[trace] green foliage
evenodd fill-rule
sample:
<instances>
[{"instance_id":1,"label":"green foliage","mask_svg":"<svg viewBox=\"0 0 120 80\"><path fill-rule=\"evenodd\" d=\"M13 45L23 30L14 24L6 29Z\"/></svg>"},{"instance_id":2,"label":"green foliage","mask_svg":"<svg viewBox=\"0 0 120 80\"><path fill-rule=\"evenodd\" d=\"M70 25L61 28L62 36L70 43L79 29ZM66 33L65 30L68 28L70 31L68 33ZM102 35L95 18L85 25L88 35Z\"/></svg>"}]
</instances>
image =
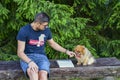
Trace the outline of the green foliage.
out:
<instances>
[{"instance_id":1,"label":"green foliage","mask_svg":"<svg viewBox=\"0 0 120 80\"><path fill-rule=\"evenodd\" d=\"M15 55L17 54L13 52L16 52L16 46L12 44L11 43L13 42L9 42L6 46L6 43L4 46L0 47L0 60L7 60L7 61L11 60L15 60L20 59Z\"/></svg>"},{"instance_id":2,"label":"green foliage","mask_svg":"<svg viewBox=\"0 0 120 80\"><path fill-rule=\"evenodd\" d=\"M1 1L0 2L0 30L0 55L2 55L2 57L0 57L0 60L14 60L18 59L18 58L16 54L16 46L17 48L16 41L17 43L16 38L17 33L20 28L21 27L27 24L32 22L36 13L43 11L47 13L50 16L51 20L49 24L49 26L51 29L53 35L53 39L62 46L70 50L73 50L76 45L81 44L86 46L91 52L91 53L97 57L110 57L114 56L119 57L120 51L119 52L120 42L120 35L119 37L120 31L120 14L120 1L118 0L70 0L72 1L66 0L67 1L61 0L36 0L38 1L30 0L3 0ZM61 54L58 52L49 47L47 43L46 50L47 54L50 59L67 58L69 57L65 54Z\"/></svg>"},{"instance_id":3,"label":"green foliage","mask_svg":"<svg viewBox=\"0 0 120 80\"><path fill-rule=\"evenodd\" d=\"M113 26L117 28L120 28L120 19L119 21L120 17L120 14L119 16L120 12L120 1L116 4L115 5L112 9L112 13L109 19L108 20L108 24L112 29L113 27Z\"/></svg>"},{"instance_id":4,"label":"green foliage","mask_svg":"<svg viewBox=\"0 0 120 80\"><path fill-rule=\"evenodd\" d=\"M85 29L87 34L87 38L90 40L91 46L95 49L97 54L101 57L112 57L114 56L119 58L120 50L119 52L120 42L119 44L120 38L119 34L120 32L119 28L120 26L120 14L119 16L120 12L120 1L118 0L85 0L84 2L81 0L75 0L74 3L74 7L76 11L76 16L78 16L83 17L83 16L90 19L92 21L87 24L92 26L88 27L89 29L89 31L86 27ZM79 12L81 13L78 13Z\"/></svg>"}]
</instances>

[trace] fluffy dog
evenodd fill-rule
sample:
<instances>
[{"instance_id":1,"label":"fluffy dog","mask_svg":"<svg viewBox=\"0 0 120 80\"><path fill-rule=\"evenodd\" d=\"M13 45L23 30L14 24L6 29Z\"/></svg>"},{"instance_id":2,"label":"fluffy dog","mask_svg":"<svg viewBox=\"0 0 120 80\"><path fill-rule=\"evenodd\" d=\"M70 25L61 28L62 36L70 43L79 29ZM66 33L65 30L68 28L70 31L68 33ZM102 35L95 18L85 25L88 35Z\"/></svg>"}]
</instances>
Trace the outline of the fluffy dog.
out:
<instances>
[{"instance_id":1,"label":"fluffy dog","mask_svg":"<svg viewBox=\"0 0 120 80\"><path fill-rule=\"evenodd\" d=\"M77 45L74 49L75 54L76 52L77 65L82 65L80 64L85 65L91 65L97 61L95 59L90 52L86 47L81 45Z\"/></svg>"}]
</instances>

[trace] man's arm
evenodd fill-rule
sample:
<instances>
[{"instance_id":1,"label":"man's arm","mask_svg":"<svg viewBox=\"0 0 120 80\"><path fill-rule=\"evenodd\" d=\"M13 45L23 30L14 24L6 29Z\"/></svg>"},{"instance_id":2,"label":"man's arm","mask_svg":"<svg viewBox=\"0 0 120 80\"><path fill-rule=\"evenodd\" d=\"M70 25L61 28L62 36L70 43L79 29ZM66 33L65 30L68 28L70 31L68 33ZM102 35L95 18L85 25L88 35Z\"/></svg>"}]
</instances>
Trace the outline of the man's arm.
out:
<instances>
[{"instance_id":1,"label":"man's arm","mask_svg":"<svg viewBox=\"0 0 120 80\"><path fill-rule=\"evenodd\" d=\"M25 46L25 42L21 41L18 40L18 44L17 53L18 57L22 59L24 61L28 63L32 60L28 58L24 52Z\"/></svg>"},{"instance_id":2,"label":"man's arm","mask_svg":"<svg viewBox=\"0 0 120 80\"><path fill-rule=\"evenodd\" d=\"M50 39L49 41L48 39L48 44L54 49L56 50L67 54L71 57L75 56L75 53L64 48L57 43L52 39Z\"/></svg>"},{"instance_id":3,"label":"man's arm","mask_svg":"<svg viewBox=\"0 0 120 80\"><path fill-rule=\"evenodd\" d=\"M29 68L33 71L38 72L38 65L37 67L36 63L33 62L35 61L33 61L29 58L27 56L24 52L25 48L25 42L21 41L18 40L18 46L17 53L18 57L22 59L24 61L28 63Z\"/></svg>"}]
</instances>

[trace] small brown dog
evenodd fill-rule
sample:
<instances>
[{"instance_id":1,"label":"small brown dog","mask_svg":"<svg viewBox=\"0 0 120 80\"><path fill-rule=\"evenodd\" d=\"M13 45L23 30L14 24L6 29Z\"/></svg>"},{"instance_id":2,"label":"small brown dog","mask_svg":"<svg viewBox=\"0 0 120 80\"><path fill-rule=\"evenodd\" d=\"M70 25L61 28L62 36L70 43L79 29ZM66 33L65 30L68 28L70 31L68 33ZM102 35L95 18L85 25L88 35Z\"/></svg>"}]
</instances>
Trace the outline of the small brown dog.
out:
<instances>
[{"instance_id":1,"label":"small brown dog","mask_svg":"<svg viewBox=\"0 0 120 80\"><path fill-rule=\"evenodd\" d=\"M78 62L77 61L77 65L82 65L80 64L87 65L91 65L97 61L95 59L90 52L86 47L81 45L77 45L74 49L74 51L76 54L76 58Z\"/></svg>"}]
</instances>

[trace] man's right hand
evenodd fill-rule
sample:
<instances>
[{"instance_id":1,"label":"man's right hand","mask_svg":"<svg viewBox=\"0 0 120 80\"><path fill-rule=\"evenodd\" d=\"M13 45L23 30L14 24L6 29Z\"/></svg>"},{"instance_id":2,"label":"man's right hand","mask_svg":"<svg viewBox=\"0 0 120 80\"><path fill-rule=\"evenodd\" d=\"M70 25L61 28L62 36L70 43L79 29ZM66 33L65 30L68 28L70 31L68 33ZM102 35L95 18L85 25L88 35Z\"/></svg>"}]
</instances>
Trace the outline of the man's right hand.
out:
<instances>
[{"instance_id":1,"label":"man's right hand","mask_svg":"<svg viewBox=\"0 0 120 80\"><path fill-rule=\"evenodd\" d=\"M38 67L34 61L31 61L28 65L30 69L34 72L38 72Z\"/></svg>"}]
</instances>

